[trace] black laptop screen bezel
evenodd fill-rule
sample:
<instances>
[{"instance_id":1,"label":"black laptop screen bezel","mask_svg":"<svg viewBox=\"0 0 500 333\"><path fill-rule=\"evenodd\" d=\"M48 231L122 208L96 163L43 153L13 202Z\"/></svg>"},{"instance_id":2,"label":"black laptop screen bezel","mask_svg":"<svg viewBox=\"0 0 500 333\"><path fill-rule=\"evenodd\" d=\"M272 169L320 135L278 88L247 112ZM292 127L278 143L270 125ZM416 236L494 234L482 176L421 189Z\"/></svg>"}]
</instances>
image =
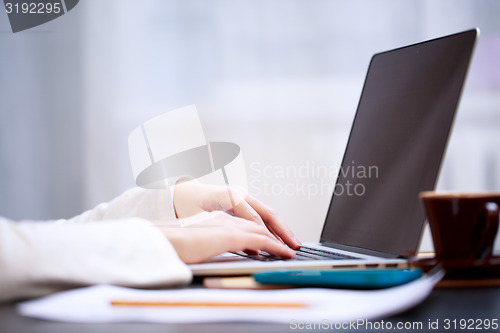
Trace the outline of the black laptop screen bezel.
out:
<instances>
[{"instance_id":1,"label":"black laptop screen bezel","mask_svg":"<svg viewBox=\"0 0 500 333\"><path fill-rule=\"evenodd\" d=\"M479 30L478 28L430 40L375 54L372 58L370 62L355 117L354 118L347 145L336 181L336 185L344 179L341 172L343 167L352 162L346 158L349 154L350 145L353 139L353 134L360 117L361 109L364 101L363 99L367 94L371 72L376 69L377 61L382 57L393 57L399 54L403 55L410 51L417 54L427 49L426 46L431 45L444 44L452 40L463 43L463 56L467 61L460 63L461 68L457 68L458 76L455 83L462 82L457 86L458 92L454 105L446 112L451 112L448 128L442 128L447 132L445 138L440 138L445 142L440 142L440 146L434 149L438 149L441 157L435 164L432 171L433 173L432 181L426 181L430 184L422 184L421 191L430 190L434 188L437 181L443 159L460 99L473 53ZM407 258L415 255L417 249L420 243L425 223L425 215L421 206L415 208L414 215L418 214L418 222L410 221L412 223L417 223L421 224L413 229L420 229L412 242L404 251L400 250L390 250L374 247L364 246L363 244L346 242L341 239L328 237L330 220L335 213L335 203L337 197L334 192L331 198L328 211L325 220L321 234L320 241L323 245L383 257L391 258L398 257ZM415 200L418 200L418 193L415 193Z\"/></svg>"}]
</instances>

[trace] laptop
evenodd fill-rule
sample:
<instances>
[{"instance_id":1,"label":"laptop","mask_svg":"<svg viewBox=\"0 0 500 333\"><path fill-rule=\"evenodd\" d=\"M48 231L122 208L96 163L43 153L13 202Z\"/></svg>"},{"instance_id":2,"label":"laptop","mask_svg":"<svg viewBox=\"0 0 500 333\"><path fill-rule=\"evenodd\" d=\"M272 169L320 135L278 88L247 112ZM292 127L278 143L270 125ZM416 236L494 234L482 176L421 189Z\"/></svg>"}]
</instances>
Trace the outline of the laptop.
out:
<instances>
[{"instance_id":1,"label":"laptop","mask_svg":"<svg viewBox=\"0 0 500 333\"><path fill-rule=\"evenodd\" d=\"M256 272L284 268L313 268L389 266L403 265L416 253L424 227L425 215L419 199L419 192L434 189L479 30L473 29L467 31L376 54L372 57L349 138L319 242L304 244L293 259L282 259L263 252L257 255L247 255L243 252L227 253L200 264L191 264L190 268L195 276L252 274Z\"/></svg>"}]
</instances>

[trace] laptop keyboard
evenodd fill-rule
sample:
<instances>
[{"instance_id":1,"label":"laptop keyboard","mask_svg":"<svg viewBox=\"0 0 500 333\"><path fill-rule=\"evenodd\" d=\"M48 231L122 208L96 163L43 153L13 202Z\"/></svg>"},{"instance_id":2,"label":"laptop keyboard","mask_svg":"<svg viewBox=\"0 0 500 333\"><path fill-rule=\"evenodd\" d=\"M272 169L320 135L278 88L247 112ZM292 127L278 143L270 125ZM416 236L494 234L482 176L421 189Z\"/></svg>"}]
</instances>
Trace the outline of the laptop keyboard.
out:
<instances>
[{"instance_id":1,"label":"laptop keyboard","mask_svg":"<svg viewBox=\"0 0 500 333\"><path fill-rule=\"evenodd\" d=\"M263 251L256 255L250 255L243 252L242 251L236 252L237 254L254 260L263 261L272 261L295 260L337 260L360 259L359 258L337 252L334 250L320 249L303 246L301 248L295 251L296 253L294 258L290 259L285 259L278 256L273 255Z\"/></svg>"}]
</instances>

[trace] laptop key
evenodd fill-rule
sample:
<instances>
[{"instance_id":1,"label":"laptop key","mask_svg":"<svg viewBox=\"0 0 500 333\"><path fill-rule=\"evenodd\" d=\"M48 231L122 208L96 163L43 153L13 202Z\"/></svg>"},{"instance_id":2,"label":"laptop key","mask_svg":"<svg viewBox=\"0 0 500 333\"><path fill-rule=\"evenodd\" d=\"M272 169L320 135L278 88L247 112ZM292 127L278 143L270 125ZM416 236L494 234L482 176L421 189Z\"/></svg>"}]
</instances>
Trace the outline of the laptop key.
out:
<instances>
[{"instance_id":1,"label":"laptop key","mask_svg":"<svg viewBox=\"0 0 500 333\"><path fill-rule=\"evenodd\" d=\"M360 259L355 257L341 253L335 252L332 250L326 250L307 247L303 246L297 251L314 254L326 257L330 259Z\"/></svg>"},{"instance_id":2,"label":"laptop key","mask_svg":"<svg viewBox=\"0 0 500 333\"><path fill-rule=\"evenodd\" d=\"M331 260L356 259L360 259L351 256L339 253L310 248L308 247L302 247L296 251L295 257L291 259L285 259L275 255L273 255L265 251L261 251L259 254L253 255L246 254L245 252L239 251L235 253L253 260L262 261L272 261L295 260Z\"/></svg>"},{"instance_id":3,"label":"laptop key","mask_svg":"<svg viewBox=\"0 0 500 333\"><path fill-rule=\"evenodd\" d=\"M260 261L273 261L286 260L278 256L276 256L264 251L262 251L258 254L254 255L247 254L241 251L236 252L236 254L255 260Z\"/></svg>"}]
</instances>

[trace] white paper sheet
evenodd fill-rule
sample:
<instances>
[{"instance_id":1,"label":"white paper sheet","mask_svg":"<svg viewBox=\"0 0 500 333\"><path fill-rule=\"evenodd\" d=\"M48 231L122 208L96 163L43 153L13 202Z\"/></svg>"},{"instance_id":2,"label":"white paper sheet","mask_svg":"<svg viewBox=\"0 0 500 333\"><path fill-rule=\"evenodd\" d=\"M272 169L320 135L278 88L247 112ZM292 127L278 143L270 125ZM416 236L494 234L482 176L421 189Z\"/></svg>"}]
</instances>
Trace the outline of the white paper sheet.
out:
<instances>
[{"instance_id":1,"label":"white paper sheet","mask_svg":"<svg viewBox=\"0 0 500 333\"><path fill-rule=\"evenodd\" d=\"M226 290L204 289L156 290L143 290L104 285L95 286L62 292L34 300L23 302L18 305L18 312L25 316L57 321L72 322L117 322L124 321L176 323L246 321L255 322L289 323L293 320L303 322L321 322L326 320L336 322L377 319L402 312L416 305L425 299L443 274L435 274L398 287L374 291L356 291L314 288L278 290ZM120 307L110 306L110 301L116 299L160 301L263 302L298 302L308 304L306 308L272 308L202 307Z\"/></svg>"}]
</instances>

